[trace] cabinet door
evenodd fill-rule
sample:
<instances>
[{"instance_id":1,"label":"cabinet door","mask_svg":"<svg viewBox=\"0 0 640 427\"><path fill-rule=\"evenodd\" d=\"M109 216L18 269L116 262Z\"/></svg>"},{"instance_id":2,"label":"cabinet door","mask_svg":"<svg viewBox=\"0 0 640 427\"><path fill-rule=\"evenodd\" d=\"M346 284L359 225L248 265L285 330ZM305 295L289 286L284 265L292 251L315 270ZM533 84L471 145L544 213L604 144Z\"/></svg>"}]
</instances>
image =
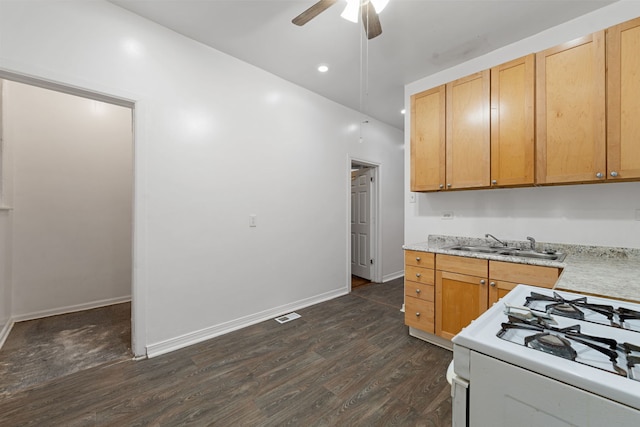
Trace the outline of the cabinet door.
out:
<instances>
[{"instance_id":1,"label":"cabinet door","mask_svg":"<svg viewBox=\"0 0 640 427\"><path fill-rule=\"evenodd\" d=\"M607 60L608 64L607 83L608 115L607 124L608 128L607 143L607 179L614 180L640 178L640 25L640 18L607 29Z\"/></svg>"},{"instance_id":2,"label":"cabinet door","mask_svg":"<svg viewBox=\"0 0 640 427\"><path fill-rule=\"evenodd\" d=\"M486 278L465 275L437 270L436 274L435 303L435 334L449 340L487 309L488 297L487 282Z\"/></svg>"},{"instance_id":3,"label":"cabinet door","mask_svg":"<svg viewBox=\"0 0 640 427\"><path fill-rule=\"evenodd\" d=\"M444 188L445 176L445 85L411 96L411 191L431 191Z\"/></svg>"},{"instance_id":4,"label":"cabinet door","mask_svg":"<svg viewBox=\"0 0 640 427\"><path fill-rule=\"evenodd\" d=\"M603 180L606 174L605 79L605 59L604 30L539 53L536 58L536 67L537 155L536 162L538 183L556 183L583 182Z\"/></svg>"},{"instance_id":5,"label":"cabinet door","mask_svg":"<svg viewBox=\"0 0 640 427\"><path fill-rule=\"evenodd\" d=\"M501 281L492 279L490 279L489 286L488 306L491 306L513 289L518 285L518 283Z\"/></svg>"},{"instance_id":6,"label":"cabinet door","mask_svg":"<svg viewBox=\"0 0 640 427\"><path fill-rule=\"evenodd\" d=\"M534 124L535 72L534 65L536 56L532 54L491 69L491 186L507 186L533 184L534 180L534 139L535 133Z\"/></svg>"},{"instance_id":7,"label":"cabinet door","mask_svg":"<svg viewBox=\"0 0 640 427\"><path fill-rule=\"evenodd\" d=\"M446 93L446 166L447 188L454 189L480 187L489 187L490 173L490 122L489 115L490 93L490 71L486 70L447 84Z\"/></svg>"}]
</instances>

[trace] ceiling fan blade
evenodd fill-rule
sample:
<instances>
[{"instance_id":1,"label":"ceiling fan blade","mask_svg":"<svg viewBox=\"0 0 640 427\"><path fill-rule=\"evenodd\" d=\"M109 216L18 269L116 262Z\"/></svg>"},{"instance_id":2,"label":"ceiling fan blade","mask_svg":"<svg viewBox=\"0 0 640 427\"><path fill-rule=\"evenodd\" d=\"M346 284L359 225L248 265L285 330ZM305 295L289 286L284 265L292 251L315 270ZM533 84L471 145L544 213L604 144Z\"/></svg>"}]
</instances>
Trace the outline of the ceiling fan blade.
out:
<instances>
[{"instance_id":1,"label":"ceiling fan blade","mask_svg":"<svg viewBox=\"0 0 640 427\"><path fill-rule=\"evenodd\" d=\"M365 31L369 40L374 38L378 36L382 33L382 29L378 15L370 1L368 1L362 5L362 18Z\"/></svg>"},{"instance_id":2,"label":"ceiling fan blade","mask_svg":"<svg viewBox=\"0 0 640 427\"><path fill-rule=\"evenodd\" d=\"M292 20L292 23L299 26L302 26L337 2L337 0L320 0Z\"/></svg>"}]
</instances>

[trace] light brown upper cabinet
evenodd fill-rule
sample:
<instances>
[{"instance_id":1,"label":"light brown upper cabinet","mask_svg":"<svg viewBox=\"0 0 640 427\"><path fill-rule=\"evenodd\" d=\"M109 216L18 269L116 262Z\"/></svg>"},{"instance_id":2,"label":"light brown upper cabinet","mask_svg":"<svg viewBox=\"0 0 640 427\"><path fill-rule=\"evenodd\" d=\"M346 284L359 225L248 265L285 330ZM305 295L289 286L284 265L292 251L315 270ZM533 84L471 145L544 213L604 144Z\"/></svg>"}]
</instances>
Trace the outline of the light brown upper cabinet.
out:
<instances>
[{"instance_id":1,"label":"light brown upper cabinet","mask_svg":"<svg viewBox=\"0 0 640 427\"><path fill-rule=\"evenodd\" d=\"M537 168L537 182L541 184L554 183L585 182L603 180L606 174L605 75L605 32L601 31L541 52L536 55Z\"/></svg>"},{"instance_id":2,"label":"light brown upper cabinet","mask_svg":"<svg viewBox=\"0 0 640 427\"><path fill-rule=\"evenodd\" d=\"M445 178L445 85L411 96L411 191L432 191L444 188Z\"/></svg>"},{"instance_id":3,"label":"light brown upper cabinet","mask_svg":"<svg viewBox=\"0 0 640 427\"><path fill-rule=\"evenodd\" d=\"M607 123L608 127L607 144L607 180L616 180L635 179L640 178L640 18L607 29L607 78L608 114Z\"/></svg>"},{"instance_id":4,"label":"light brown upper cabinet","mask_svg":"<svg viewBox=\"0 0 640 427\"><path fill-rule=\"evenodd\" d=\"M535 125L534 107L535 103L535 54L526 56L492 68L491 73L491 186L507 186L530 185L534 183Z\"/></svg>"},{"instance_id":5,"label":"light brown upper cabinet","mask_svg":"<svg viewBox=\"0 0 640 427\"><path fill-rule=\"evenodd\" d=\"M488 187L490 179L490 122L489 118L490 98L490 70L480 72L446 84L446 189L452 189Z\"/></svg>"}]
</instances>

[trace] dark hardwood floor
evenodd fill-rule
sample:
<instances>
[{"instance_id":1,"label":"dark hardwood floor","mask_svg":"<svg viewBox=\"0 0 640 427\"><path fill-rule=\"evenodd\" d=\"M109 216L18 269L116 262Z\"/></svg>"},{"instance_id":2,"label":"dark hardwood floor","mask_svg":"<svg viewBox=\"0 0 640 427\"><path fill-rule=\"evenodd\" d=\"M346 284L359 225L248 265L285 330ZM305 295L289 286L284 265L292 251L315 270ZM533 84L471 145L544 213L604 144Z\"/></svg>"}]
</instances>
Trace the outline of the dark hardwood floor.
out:
<instances>
[{"instance_id":1,"label":"dark hardwood floor","mask_svg":"<svg viewBox=\"0 0 640 427\"><path fill-rule=\"evenodd\" d=\"M400 308L403 299L402 278L385 284L372 284L357 288L349 295L297 311L302 318L283 324L270 320L166 355L143 361L126 361L83 370L32 388L13 393L0 401L0 425L5 426L115 426L180 425L203 426L451 426L450 388L445 379L445 373L452 356L450 352L408 336Z\"/></svg>"}]
</instances>

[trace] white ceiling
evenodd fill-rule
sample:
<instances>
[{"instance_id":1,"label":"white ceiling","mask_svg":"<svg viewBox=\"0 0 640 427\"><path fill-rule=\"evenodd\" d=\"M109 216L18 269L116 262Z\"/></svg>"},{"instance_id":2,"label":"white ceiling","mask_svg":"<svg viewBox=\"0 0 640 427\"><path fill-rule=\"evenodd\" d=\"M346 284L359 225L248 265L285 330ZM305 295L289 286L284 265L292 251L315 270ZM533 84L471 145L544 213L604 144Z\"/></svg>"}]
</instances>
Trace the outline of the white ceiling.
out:
<instances>
[{"instance_id":1,"label":"white ceiling","mask_svg":"<svg viewBox=\"0 0 640 427\"><path fill-rule=\"evenodd\" d=\"M380 15L383 34L367 42L363 36L362 25L349 22L340 17L345 0L339 2L302 27L292 24L291 19L313 4L315 0L109 0L114 3L173 30L270 72L346 106L363 111L372 117L401 129L405 123L400 111L403 107L404 85L516 41L614 2L609 0L393 0ZM317 65L328 64L330 71L324 74L317 72ZM368 81L367 90L359 91L362 80Z\"/></svg>"}]
</instances>

